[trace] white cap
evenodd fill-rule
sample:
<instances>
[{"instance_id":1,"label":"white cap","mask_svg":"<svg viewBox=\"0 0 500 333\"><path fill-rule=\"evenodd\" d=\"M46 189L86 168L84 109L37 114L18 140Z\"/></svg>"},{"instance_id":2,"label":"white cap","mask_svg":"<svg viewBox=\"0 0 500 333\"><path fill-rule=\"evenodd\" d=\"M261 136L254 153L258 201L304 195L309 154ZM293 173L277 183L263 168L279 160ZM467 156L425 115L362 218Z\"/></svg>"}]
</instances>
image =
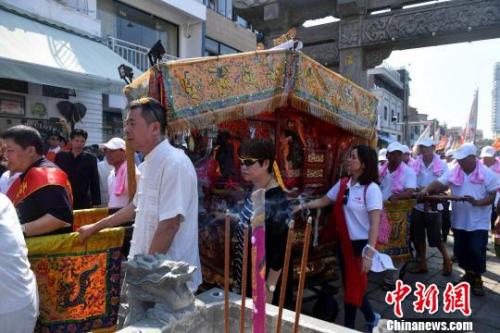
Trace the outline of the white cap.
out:
<instances>
[{"instance_id":1,"label":"white cap","mask_svg":"<svg viewBox=\"0 0 500 333\"><path fill-rule=\"evenodd\" d=\"M390 153L394 152L395 151L405 152L406 149L409 153L409 150L407 146L405 150L405 147L403 145L398 142L392 142L387 148L387 152Z\"/></svg>"},{"instance_id":2,"label":"white cap","mask_svg":"<svg viewBox=\"0 0 500 333\"><path fill-rule=\"evenodd\" d=\"M453 157L453 155L455 151L454 149L448 149L445 153L445 157Z\"/></svg>"},{"instance_id":3,"label":"white cap","mask_svg":"<svg viewBox=\"0 0 500 333\"><path fill-rule=\"evenodd\" d=\"M419 146L423 146L428 147L434 146L436 145L434 141L430 138L423 138L417 142L418 147Z\"/></svg>"},{"instance_id":4,"label":"white cap","mask_svg":"<svg viewBox=\"0 0 500 333\"><path fill-rule=\"evenodd\" d=\"M494 147L490 146L484 146L481 151L480 158L487 157L495 157L496 151Z\"/></svg>"},{"instance_id":5,"label":"white cap","mask_svg":"<svg viewBox=\"0 0 500 333\"><path fill-rule=\"evenodd\" d=\"M457 160L461 160L471 155L476 155L477 153L477 149L475 145L471 143L465 143L453 153L453 157Z\"/></svg>"},{"instance_id":6,"label":"white cap","mask_svg":"<svg viewBox=\"0 0 500 333\"><path fill-rule=\"evenodd\" d=\"M378 160L381 161L387 161L387 156L386 158L387 151L388 150L384 148L380 150L378 154Z\"/></svg>"},{"instance_id":7,"label":"white cap","mask_svg":"<svg viewBox=\"0 0 500 333\"><path fill-rule=\"evenodd\" d=\"M116 150L120 149L124 150L126 149L126 145L124 140L120 138L116 137L114 137L107 142L102 144L102 146L111 150Z\"/></svg>"}]
</instances>

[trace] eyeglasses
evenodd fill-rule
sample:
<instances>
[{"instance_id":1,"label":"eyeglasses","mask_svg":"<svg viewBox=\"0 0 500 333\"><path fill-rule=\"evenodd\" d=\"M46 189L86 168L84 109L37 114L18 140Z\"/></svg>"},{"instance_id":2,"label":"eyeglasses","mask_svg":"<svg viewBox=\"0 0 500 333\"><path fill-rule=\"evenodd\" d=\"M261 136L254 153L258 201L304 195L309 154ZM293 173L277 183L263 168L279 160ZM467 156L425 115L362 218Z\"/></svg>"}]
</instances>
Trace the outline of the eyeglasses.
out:
<instances>
[{"instance_id":1,"label":"eyeglasses","mask_svg":"<svg viewBox=\"0 0 500 333\"><path fill-rule=\"evenodd\" d=\"M350 189L348 188L347 187L344 193L343 200L342 198L342 203L345 205L347 205L347 201L348 203Z\"/></svg>"},{"instance_id":2,"label":"eyeglasses","mask_svg":"<svg viewBox=\"0 0 500 333\"><path fill-rule=\"evenodd\" d=\"M244 157L239 157L239 159L242 165L244 165L248 167L253 165L254 164L261 159L256 158Z\"/></svg>"}]
</instances>

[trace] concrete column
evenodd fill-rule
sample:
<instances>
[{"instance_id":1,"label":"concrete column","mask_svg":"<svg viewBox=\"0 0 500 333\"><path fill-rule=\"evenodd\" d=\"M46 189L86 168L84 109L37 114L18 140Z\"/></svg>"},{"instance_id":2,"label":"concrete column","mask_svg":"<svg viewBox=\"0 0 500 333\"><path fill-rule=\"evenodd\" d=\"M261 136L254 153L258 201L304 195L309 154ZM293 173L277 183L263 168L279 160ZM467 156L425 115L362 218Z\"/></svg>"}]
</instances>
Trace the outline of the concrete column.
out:
<instances>
[{"instance_id":1,"label":"concrete column","mask_svg":"<svg viewBox=\"0 0 500 333\"><path fill-rule=\"evenodd\" d=\"M341 49L339 53L339 70L340 74L357 84L364 88L367 88L367 73L365 69L364 62L364 52L363 48L359 47L357 48Z\"/></svg>"}]
</instances>

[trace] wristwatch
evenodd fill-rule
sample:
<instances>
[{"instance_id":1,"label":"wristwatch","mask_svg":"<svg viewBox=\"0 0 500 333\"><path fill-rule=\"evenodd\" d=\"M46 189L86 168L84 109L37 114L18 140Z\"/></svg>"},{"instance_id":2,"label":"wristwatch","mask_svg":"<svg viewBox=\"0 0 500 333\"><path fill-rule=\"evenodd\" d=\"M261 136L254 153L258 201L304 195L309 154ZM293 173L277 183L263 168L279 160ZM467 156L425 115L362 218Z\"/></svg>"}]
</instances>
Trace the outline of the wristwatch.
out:
<instances>
[{"instance_id":1,"label":"wristwatch","mask_svg":"<svg viewBox=\"0 0 500 333\"><path fill-rule=\"evenodd\" d=\"M276 290L276 286L274 285L272 285L266 284L267 290L272 293Z\"/></svg>"}]
</instances>

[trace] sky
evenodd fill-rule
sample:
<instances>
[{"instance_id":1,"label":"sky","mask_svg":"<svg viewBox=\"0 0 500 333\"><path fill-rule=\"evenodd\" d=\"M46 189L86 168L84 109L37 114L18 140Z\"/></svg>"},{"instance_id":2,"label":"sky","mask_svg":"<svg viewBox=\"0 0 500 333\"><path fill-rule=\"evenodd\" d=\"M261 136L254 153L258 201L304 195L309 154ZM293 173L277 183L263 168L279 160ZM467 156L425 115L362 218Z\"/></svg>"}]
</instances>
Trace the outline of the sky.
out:
<instances>
[{"instance_id":1,"label":"sky","mask_svg":"<svg viewBox=\"0 0 500 333\"><path fill-rule=\"evenodd\" d=\"M495 62L500 62L500 38L482 41L453 44L415 49L395 51L383 62L395 68L404 67L410 71L410 105L417 108L419 113L428 114L430 119L437 118L441 124L445 123L449 126L465 126L472 103L475 89L479 88L478 123L478 129L483 129L486 138L492 137L491 124L493 76Z\"/></svg>"}]
</instances>

